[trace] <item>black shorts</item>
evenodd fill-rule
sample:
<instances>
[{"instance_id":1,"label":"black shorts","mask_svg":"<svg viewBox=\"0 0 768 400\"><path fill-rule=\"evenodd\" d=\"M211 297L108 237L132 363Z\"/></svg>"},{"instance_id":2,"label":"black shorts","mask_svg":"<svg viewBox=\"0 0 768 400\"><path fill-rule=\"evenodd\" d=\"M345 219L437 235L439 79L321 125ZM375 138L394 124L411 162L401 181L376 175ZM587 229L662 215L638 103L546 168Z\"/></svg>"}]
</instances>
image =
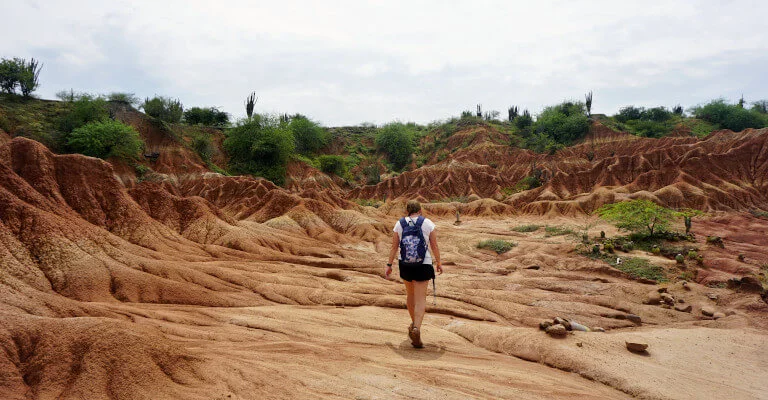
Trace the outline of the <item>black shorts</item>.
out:
<instances>
[{"instance_id":1,"label":"black shorts","mask_svg":"<svg viewBox=\"0 0 768 400\"><path fill-rule=\"evenodd\" d=\"M435 272L431 264L419 264L405 263L399 260L399 272L402 279L406 281L428 281L435 278Z\"/></svg>"}]
</instances>

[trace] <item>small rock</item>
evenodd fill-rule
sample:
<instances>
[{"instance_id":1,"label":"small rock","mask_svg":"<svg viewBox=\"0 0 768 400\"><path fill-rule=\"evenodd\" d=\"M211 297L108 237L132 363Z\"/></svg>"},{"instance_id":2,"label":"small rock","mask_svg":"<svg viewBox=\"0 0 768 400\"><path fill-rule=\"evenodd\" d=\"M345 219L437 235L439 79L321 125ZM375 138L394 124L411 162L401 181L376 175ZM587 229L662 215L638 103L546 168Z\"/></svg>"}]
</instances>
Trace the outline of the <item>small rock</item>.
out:
<instances>
[{"instance_id":1,"label":"small rock","mask_svg":"<svg viewBox=\"0 0 768 400\"><path fill-rule=\"evenodd\" d=\"M661 287L657 289L657 292L660 293L667 293L667 288L665 287Z\"/></svg>"},{"instance_id":2,"label":"small rock","mask_svg":"<svg viewBox=\"0 0 768 400\"><path fill-rule=\"evenodd\" d=\"M646 299L644 303L647 304L651 305L655 305L659 304L662 300L662 298L660 294L656 291L653 291L649 292Z\"/></svg>"},{"instance_id":3,"label":"small rock","mask_svg":"<svg viewBox=\"0 0 768 400\"><path fill-rule=\"evenodd\" d=\"M637 315L633 314L628 314L624 317L626 317L626 319L636 324L641 324L641 317Z\"/></svg>"},{"instance_id":4,"label":"small rock","mask_svg":"<svg viewBox=\"0 0 768 400\"><path fill-rule=\"evenodd\" d=\"M578 342L575 344L579 347L583 347L583 343L582 342Z\"/></svg>"},{"instance_id":5,"label":"small rock","mask_svg":"<svg viewBox=\"0 0 768 400\"><path fill-rule=\"evenodd\" d=\"M571 326L571 330L576 331L590 332L590 328L579 323L574 321L569 321Z\"/></svg>"},{"instance_id":6,"label":"small rock","mask_svg":"<svg viewBox=\"0 0 768 400\"><path fill-rule=\"evenodd\" d=\"M605 332L605 329L601 327L594 327L593 326L592 331L597 332Z\"/></svg>"},{"instance_id":7,"label":"small rock","mask_svg":"<svg viewBox=\"0 0 768 400\"><path fill-rule=\"evenodd\" d=\"M552 326L552 322L548 321L542 321L541 323L540 321L539 328L541 330L545 330L549 327Z\"/></svg>"},{"instance_id":8,"label":"small rock","mask_svg":"<svg viewBox=\"0 0 768 400\"><path fill-rule=\"evenodd\" d=\"M558 325L553 325L546 328L545 332L551 336L555 336L559 337L564 336L567 334L567 330L563 325L557 324Z\"/></svg>"},{"instance_id":9,"label":"small rock","mask_svg":"<svg viewBox=\"0 0 768 400\"><path fill-rule=\"evenodd\" d=\"M690 286L689 286L687 281L683 281L682 283L682 287L686 290L690 291L691 290Z\"/></svg>"},{"instance_id":10,"label":"small rock","mask_svg":"<svg viewBox=\"0 0 768 400\"><path fill-rule=\"evenodd\" d=\"M677 302L681 304L685 303L685 300L681 298L680 298L676 300L678 301Z\"/></svg>"},{"instance_id":11,"label":"small rock","mask_svg":"<svg viewBox=\"0 0 768 400\"><path fill-rule=\"evenodd\" d=\"M626 346L629 351L634 352L641 353L646 351L648 347L648 344L644 342L636 341L631 341L633 342L626 341Z\"/></svg>"},{"instance_id":12,"label":"small rock","mask_svg":"<svg viewBox=\"0 0 768 400\"><path fill-rule=\"evenodd\" d=\"M711 307L707 306L703 307L702 306L701 313L704 315L709 317L713 317L716 311Z\"/></svg>"},{"instance_id":13,"label":"small rock","mask_svg":"<svg viewBox=\"0 0 768 400\"><path fill-rule=\"evenodd\" d=\"M715 312L712 316L715 320L726 317L726 314L725 314L721 312Z\"/></svg>"},{"instance_id":14,"label":"small rock","mask_svg":"<svg viewBox=\"0 0 768 400\"><path fill-rule=\"evenodd\" d=\"M531 265L533 266L526 267L526 269L533 270L539 270L540 268L540 266L536 265Z\"/></svg>"},{"instance_id":15,"label":"small rock","mask_svg":"<svg viewBox=\"0 0 768 400\"><path fill-rule=\"evenodd\" d=\"M553 321L555 325L556 324L559 324L565 327L567 331L568 330L571 330L571 326L570 322L566 319L559 317L555 317Z\"/></svg>"},{"instance_id":16,"label":"small rock","mask_svg":"<svg viewBox=\"0 0 768 400\"><path fill-rule=\"evenodd\" d=\"M674 305L675 303L675 298L671 295L668 293L661 293L660 295L662 300L667 304L670 305Z\"/></svg>"},{"instance_id":17,"label":"small rock","mask_svg":"<svg viewBox=\"0 0 768 400\"><path fill-rule=\"evenodd\" d=\"M707 296L710 300L717 301L719 296L713 293L708 293Z\"/></svg>"},{"instance_id":18,"label":"small rock","mask_svg":"<svg viewBox=\"0 0 768 400\"><path fill-rule=\"evenodd\" d=\"M725 313L726 316L729 316L736 315L736 312L733 310L727 310Z\"/></svg>"},{"instance_id":19,"label":"small rock","mask_svg":"<svg viewBox=\"0 0 768 400\"><path fill-rule=\"evenodd\" d=\"M677 311L681 312L685 312L689 313L692 312L692 307L689 303L688 305L677 305L673 308Z\"/></svg>"}]
</instances>

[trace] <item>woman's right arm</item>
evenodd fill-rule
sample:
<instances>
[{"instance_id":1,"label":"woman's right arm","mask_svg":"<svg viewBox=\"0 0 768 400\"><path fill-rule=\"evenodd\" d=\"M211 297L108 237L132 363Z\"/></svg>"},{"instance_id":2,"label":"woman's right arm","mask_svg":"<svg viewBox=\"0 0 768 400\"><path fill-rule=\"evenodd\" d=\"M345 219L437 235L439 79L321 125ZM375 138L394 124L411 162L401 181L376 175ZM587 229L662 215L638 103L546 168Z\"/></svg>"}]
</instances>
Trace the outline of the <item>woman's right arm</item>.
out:
<instances>
[{"instance_id":1,"label":"woman's right arm","mask_svg":"<svg viewBox=\"0 0 768 400\"><path fill-rule=\"evenodd\" d=\"M393 263L399 247L399 243L400 241L398 232L393 232L391 249L390 252L388 262L389 265L387 266L385 274L387 278L391 274L392 270L391 264Z\"/></svg>"}]
</instances>

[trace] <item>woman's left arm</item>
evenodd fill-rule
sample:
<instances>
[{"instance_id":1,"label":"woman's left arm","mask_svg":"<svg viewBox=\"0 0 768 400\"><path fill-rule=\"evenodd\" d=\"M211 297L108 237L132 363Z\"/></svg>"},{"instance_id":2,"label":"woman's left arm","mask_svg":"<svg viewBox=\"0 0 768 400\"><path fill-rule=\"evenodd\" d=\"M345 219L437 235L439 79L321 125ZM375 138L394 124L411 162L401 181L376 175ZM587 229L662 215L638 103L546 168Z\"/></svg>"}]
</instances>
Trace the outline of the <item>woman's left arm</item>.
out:
<instances>
[{"instance_id":1,"label":"woman's left arm","mask_svg":"<svg viewBox=\"0 0 768 400\"><path fill-rule=\"evenodd\" d=\"M433 257L436 263L436 267L438 274L442 274L443 270L442 267L440 254L437 241L437 235L436 230L432 230L429 236L429 240L432 251Z\"/></svg>"}]
</instances>

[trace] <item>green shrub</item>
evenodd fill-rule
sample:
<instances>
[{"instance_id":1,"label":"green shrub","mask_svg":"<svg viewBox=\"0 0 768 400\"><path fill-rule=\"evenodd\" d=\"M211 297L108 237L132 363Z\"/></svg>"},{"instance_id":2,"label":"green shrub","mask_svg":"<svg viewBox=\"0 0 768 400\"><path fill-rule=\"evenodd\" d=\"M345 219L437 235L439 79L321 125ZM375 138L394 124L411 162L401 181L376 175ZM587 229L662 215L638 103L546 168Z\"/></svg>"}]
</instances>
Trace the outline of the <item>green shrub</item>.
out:
<instances>
[{"instance_id":1,"label":"green shrub","mask_svg":"<svg viewBox=\"0 0 768 400\"><path fill-rule=\"evenodd\" d=\"M605 243L603 247L603 250L608 253L613 253L614 251L614 246L612 243L608 242L609 243Z\"/></svg>"},{"instance_id":2,"label":"green shrub","mask_svg":"<svg viewBox=\"0 0 768 400\"><path fill-rule=\"evenodd\" d=\"M192 148L200 157L206 164L210 163L213 152L213 147L210 134L203 131L192 131L190 134L192 139L191 146Z\"/></svg>"},{"instance_id":3,"label":"green shrub","mask_svg":"<svg viewBox=\"0 0 768 400\"><path fill-rule=\"evenodd\" d=\"M632 106L625 106L627 107L622 107L616 115L614 115L614 119L619 122L625 123L631 120L640 120L642 117L644 109L640 107L640 108Z\"/></svg>"},{"instance_id":4,"label":"green shrub","mask_svg":"<svg viewBox=\"0 0 768 400\"><path fill-rule=\"evenodd\" d=\"M519 192L536 188L541 186L541 181L533 175L531 175L523 178L515 184L514 189L513 187L514 192Z\"/></svg>"},{"instance_id":5,"label":"green shrub","mask_svg":"<svg viewBox=\"0 0 768 400\"><path fill-rule=\"evenodd\" d=\"M291 118L288 124L288 128L292 133L295 139L296 152L308 156L316 153L328 143L330 139L330 134L317 123L304 116L297 114Z\"/></svg>"},{"instance_id":6,"label":"green shrub","mask_svg":"<svg viewBox=\"0 0 768 400\"><path fill-rule=\"evenodd\" d=\"M514 231L524 233L532 232L536 231L541 228L541 225L538 225L533 224L529 225L522 225L511 228Z\"/></svg>"},{"instance_id":7,"label":"green shrub","mask_svg":"<svg viewBox=\"0 0 768 400\"><path fill-rule=\"evenodd\" d=\"M513 248L517 246L517 244L513 242L497 239L487 239L489 240L484 240L477 244L477 248L494 250L497 254L501 254L507 252Z\"/></svg>"},{"instance_id":8,"label":"green shrub","mask_svg":"<svg viewBox=\"0 0 768 400\"><path fill-rule=\"evenodd\" d=\"M179 100L160 96L157 96L151 99L146 98L142 106L141 106L146 114L165 122L174 123L179 123L183 115L183 105Z\"/></svg>"},{"instance_id":9,"label":"green shrub","mask_svg":"<svg viewBox=\"0 0 768 400\"><path fill-rule=\"evenodd\" d=\"M723 99L716 99L702 106L693 107L692 112L695 117L717 125L722 129L728 129L736 132L741 131L747 128L760 128L766 126L767 122L763 115L759 112L745 109L738 105L728 103Z\"/></svg>"},{"instance_id":10,"label":"green shrub","mask_svg":"<svg viewBox=\"0 0 768 400\"><path fill-rule=\"evenodd\" d=\"M184 121L189 124L196 125L201 125L223 127L229 125L229 117L228 113L219 110L215 107L204 108L198 107L193 107L183 112Z\"/></svg>"},{"instance_id":11,"label":"green shrub","mask_svg":"<svg viewBox=\"0 0 768 400\"><path fill-rule=\"evenodd\" d=\"M694 260L698 258L698 254L696 251L692 250L690 250L687 255L688 258L692 260Z\"/></svg>"},{"instance_id":12,"label":"green shrub","mask_svg":"<svg viewBox=\"0 0 768 400\"><path fill-rule=\"evenodd\" d=\"M545 236L558 236L574 234L575 233L572 229L567 227L553 226L546 226L545 229Z\"/></svg>"},{"instance_id":13,"label":"green shrub","mask_svg":"<svg viewBox=\"0 0 768 400\"><path fill-rule=\"evenodd\" d=\"M415 148L413 141L414 135L404 124L395 122L385 125L379 131L376 137L375 141L378 148L387 154L388 160L396 171L400 171L404 168L411 162L411 158Z\"/></svg>"},{"instance_id":14,"label":"green shrub","mask_svg":"<svg viewBox=\"0 0 768 400\"><path fill-rule=\"evenodd\" d=\"M649 120L631 120L626 123L627 130L634 135L642 137L655 138L660 138L669 134L672 130L675 127L671 124Z\"/></svg>"},{"instance_id":15,"label":"green shrub","mask_svg":"<svg viewBox=\"0 0 768 400\"><path fill-rule=\"evenodd\" d=\"M558 105L546 107L538 117L534 125L534 131L538 133L543 133L554 140L557 144L568 145L588 134L589 124L584 103L567 101Z\"/></svg>"},{"instance_id":16,"label":"green shrub","mask_svg":"<svg viewBox=\"0 0 768 400\"><path fill-rule=\"evenodd\" d=\"M289 160L296 150L293 136L287 128L279 123L277 118L260 115L256 114L250 119L240 121L237 126L227 131L224 147L230 157L230 170L236 173L249 174L263 177L281 185L285 179L286 167Z\"/></svg>"},{"instance_id":17,"label":"green shrub","mask_svg":"<svg viewBox=\"0 0 768 400\"><path fill-rule=\"evenodd\" d=\"M74 130L69 136L67 144L74 151L83 154L104 159L115 157L127 160L134 159L138 156L143 146L143 142L138 133L133 128L118 121L107 120L89 123Z\"/></svg>"},{"instance_id":18,"label":"green shrub","mask_svg":"<svg viewBox=\"0 0 768 400\"><path fill-rule=\"evenodd\" d=\"M102 97L98 97L85 93L81 93L76 95L72 91L72 101L68 112L59 118L57 122L59 132L57 138L57 147L64 151L71 151L68 142L71 134L74 130L93 122L105 121L109 120L110 114L108 110L107 103Z\"/></svg>"},{"instance_id":19,"label":"green shrub","mask_svg":"<svg viewBox=\"0 0 768 400\"><path fill-rule=\"evenodd\" d=\"M328 174L334 174L338 176L343 177L347 172L347 168L345 159L341 156L337 155L322 155L317 158L317 162L321 171Z\"/></svg>"},{"instance_id":20,"label":"green shrub","mask_svg":"<svg viewBox=\"0 0 768 400\"><path fill-rule=\"evenodd\" d=\"M681 254L677 254L675 257L676 262L679 264L683 264L685 260L684 256Z\"/></svg>"},{"instance_id":21,"label":"green shrub","mask_svg":"<svg viewBox=\"0 0 768 400\"><path fill-rule=\"evenodd\" d=\"M621 263L613 265L618 269L635 278L640 278L652 280L658 282L664 282L668 280L664 270L662 267L651 264L646 258L625 258Z\"/></svg>"},{"instance_id":22,"label":"green shrub","mask_svg":"<svg viewBox=\"0 0 768 400\"><path fill-rule=\"evenodd\" d=\"M140 98L136 97L134 93L120 92L112 92L106 96L107 100L113 102L118 102L127 104L135 107L140 104ZM72 92L72 98L74 95Z\"/></svg>"}]
</instances>

